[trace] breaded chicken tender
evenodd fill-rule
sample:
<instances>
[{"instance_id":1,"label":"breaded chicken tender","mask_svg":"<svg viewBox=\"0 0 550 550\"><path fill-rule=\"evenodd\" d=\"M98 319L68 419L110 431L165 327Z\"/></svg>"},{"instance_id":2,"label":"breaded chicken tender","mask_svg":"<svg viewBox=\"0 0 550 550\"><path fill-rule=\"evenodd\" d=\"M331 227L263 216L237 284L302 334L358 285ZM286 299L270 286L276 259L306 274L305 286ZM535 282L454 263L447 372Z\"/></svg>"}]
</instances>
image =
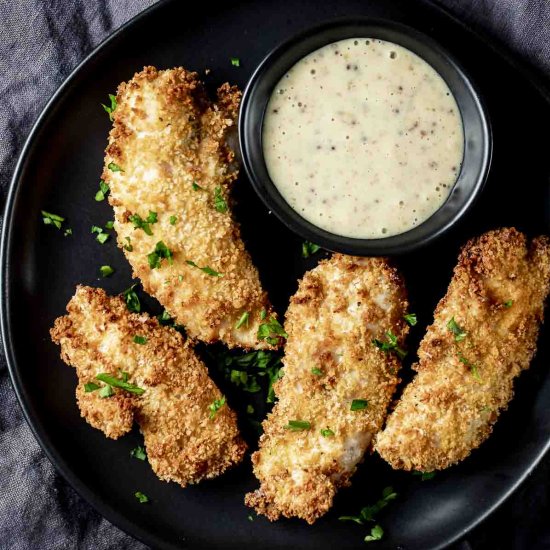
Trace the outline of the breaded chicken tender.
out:
<instances>
[{"instance_id":1,"label":"breaded chicken tender","mask_svg":"<svg viewBox=\"0 0 550 550\"><path fill-rule=\"evenodd\" d=\"M288 308L285 325L288 336L285 352L283 378L274 385L278 403L263 424L264 432L260 440L260 448L252 457L254 472L261 484L259 489L246 495L245 503L274 521L281 516L302 518L311 524L330 509L337 489L350 485L350 479L371 443L374 434L381 428L398 379L400 362L394 353L381 350L372 341L377 338L380 343L395 337L400 344L409 330L403 319L407 306L404 284L397 272L383 258L359 258L335 254L304 276Z\"/></svg>"},{"instance_id":2,"label":"breaded chicken tender","mask_svg":"<svg viewBox=\"0 0 550 550\"><path fill-rule=\"evenodd\" d=\"M239 227L231 212L230 187L238 175L233 153L227 144L228 133L234 129L242 92L224 83L219 89L217 103L210 102L196 73L180 68L162 71L147 67L129 81L119 86L102 178L110 187L109 200L115 211L114 227L118 236L118 243L132 266L134 275L140 278L146 291L157 299L186 330L188 336L210 343L220 340L230 347L265 348L270 346L257 336L263 310L271 317L271 307L260 283L258 272L243 244Z\"/></svg>"},{"instance_id":3,"label":"breaded chicken tender","mask_svg":"<svg viewBox=\"0 0 550 550\"><path fill-rule=\"evenodd\" d=\"M175 329L160 326L156 320L145 313L129 313L121 297L108 297L102 289L79 286L67 307L68 315L58 318L51 332L52 340L61 346L61 357L68 364L76 368L78 379L76 395L81 414L90 425L104 432L106 436L115 439L130 431L136 420L143 435L149 461L158 478L176 482L183 486L220 475L229 467L240 462L243 458L246 447L238 432L235 413L228 407L221 393L209 377L207 370L190 346ZM104 373L115 378L115 384L126 381L136 393L105 384L95 377Z\"/></svg>"},{"instance_id":4,"label":"breaded chicken tender","mask_svg":"<svg viewBox=\"0 0 550 550\"><path fill-rule=\"evenodd\" d=\"M529 245L523 234L511 227L489 232L467 243L462 250L446 295L439 303L435 311L433 324L428 328L419 350L419 362L412 367L419 373L406 388L394 412L389 416L386 428L377 435L376 450L394 468L427 472L446 468L464 459L488 437L501 411L505 409L513 396L513 380L522 370L527 369L536 351L539 327L543 319L544 303L550 288L550 240L545 237L536 238Z\"/></svg>"}]
</instances>

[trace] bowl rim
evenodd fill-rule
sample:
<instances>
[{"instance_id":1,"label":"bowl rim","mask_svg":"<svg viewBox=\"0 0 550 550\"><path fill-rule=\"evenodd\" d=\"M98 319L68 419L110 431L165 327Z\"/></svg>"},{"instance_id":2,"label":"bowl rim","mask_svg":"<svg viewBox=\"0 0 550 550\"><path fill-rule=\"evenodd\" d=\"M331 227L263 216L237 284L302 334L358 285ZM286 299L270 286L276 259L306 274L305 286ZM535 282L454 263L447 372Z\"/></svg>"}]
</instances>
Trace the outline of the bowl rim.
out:
<instances>
[{"instance_id":1,"label":"bowl rim","mask_svg":"<svg viewBox=\"0 0 550 550\"><path fill-rule=\"evenodd\" d=\"M361 256L369 256L403 254L428 245L448 232L472 207L482 191L490 172L493 150L493 134L488 110L475 82L456 57L432 37L414 27L388 19L364 17L338 17L308 28L292 36L269 51L255 69L250 77L243 93L238 121L238 137L242 163L252 186L266 207L291 231L327 250ZM378 37L359 34L346 36L346 31L362 28L367 32L394 32L405 39L409 38L425 46L449 66L462 82L479 116L481 135L480 153L481 157L480 166L471 189L453 212L444 218L442 223L435 224L435 218L445 208L449 210L454 188L461 179L466 151L466 142L460 171L446 200L431 216L418 225L405 232L383 238L352 238L329 232L308 221L292 208L282 196L269 176L260 178L256 169L258 162L251 158L249 144L252 131L249 127L250 112L255 104L253 95L258 84L272 65L287 53L291 53L304 43L335 30L343 33L342 37L325 39L286 65L287 70L309 53L336 41L356 37L377 39ZM443 79L456 97L455 91L446 78L430 61L407 45L394 41L399 45L408 49L426 61ZM428 221L434 225L433 231L414 237L426 229ZM262 111L259 131L261 135L267 100ZM457 99L464 130L463 112ZM265 166L262 148L261 162Z\"/></svg>"}]
</instances>

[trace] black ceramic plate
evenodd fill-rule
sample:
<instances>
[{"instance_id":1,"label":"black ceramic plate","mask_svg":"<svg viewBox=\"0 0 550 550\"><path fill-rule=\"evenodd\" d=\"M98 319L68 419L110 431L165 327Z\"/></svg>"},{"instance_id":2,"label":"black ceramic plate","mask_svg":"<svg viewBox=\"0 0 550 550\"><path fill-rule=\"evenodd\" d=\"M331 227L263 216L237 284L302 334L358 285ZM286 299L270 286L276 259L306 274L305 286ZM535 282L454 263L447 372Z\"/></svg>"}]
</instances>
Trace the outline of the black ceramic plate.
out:
<instances>
[{"instance_id":1,"label":"black ceramic plate","mask_svg":"<svg viewBox=\"0 0 550 550\"><path fill-rule=\"evenodd\" d=\"M433 5L411 0L257 1L192 4L175 1L157 5L117 33L83 63L53 98L33 131L20 160L8 200L2 244L2 325L4 342L14 385L30 425L49 457L76 489L111 521L156 548L353 548L362 546L366 528L336 521L339 515L353 513L377 498L384 486L392 484L400 496L379 518L387 533L379 548L440 548L461 537L503 501L529 473L547 450L550 437L550 392L548 330L542 332L537 359L517 383L517 397L497 425L492 437L465 462L425 482L409 474L394 472L376 456L368 457L355 476L352 489L340 491L333 510L311 528L300 521L284 520L272 525L260 517L250 523L242 495L256 486L249 461L220 478L185 489L158 481L146 463L129 458L129 451L142 440L136 432L113 443L81 420L74 398L75 372L60 361L58 349L49 342L48 331L79 283L102 286L114 294L130 285L130 268L112 240L101 247L90 233L90 226L113 218L108 204L94 202L110 120L99 106L118 84L146 64L167 67L178 65L197 70L212 69L206 80L213 87L227 80L244 86L254 68L270 49L296 32L335 17L360 15L400 21L427 33L455 55L473 77L489 109L494 131L494 153L491 175L477 205L445 238L413 255L396 258L406 278L413 307L420 320L408 343L414 351L437 302L445 292L460 244L487 229L512 224L532 235L550 231L550 198L546 132L550 124L550 107L541 89L484 42ZM282 315L302 273L316 263L319 255L306 261L300 257L301 241L269 215L243 176L236 190L244 235L270 296ZM41 208L65 215L74 233L70 238L41 223ZM118 272L110 279L97 279L99 265L112 264ZM152 503L141 506L133 496L137 489L151 496ZM240 68L230 65L232 55L241 58ZM240 403L225 385L232 405Z\"/></svg>"}]
</instances>

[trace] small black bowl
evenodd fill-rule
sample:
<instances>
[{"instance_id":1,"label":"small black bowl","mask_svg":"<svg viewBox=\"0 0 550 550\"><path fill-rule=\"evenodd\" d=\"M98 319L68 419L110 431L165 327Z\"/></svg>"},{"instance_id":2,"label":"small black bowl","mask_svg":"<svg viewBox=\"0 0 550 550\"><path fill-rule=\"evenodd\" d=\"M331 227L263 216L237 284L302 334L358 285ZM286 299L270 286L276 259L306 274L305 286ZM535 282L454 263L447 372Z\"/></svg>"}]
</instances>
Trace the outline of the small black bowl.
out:
<instances>
[{"instance_id":1,"label":"small black bowl","mask_svg":"<svg viewBox=\"0 0 550 550\"><path fill-rule=\"evenodd\" d=\"M239 120L239 135L242 158L246 172L254 188L267 207L291 230L326 249L356 255L383 255L404 253L427 244L444 233L463 216L481 190L488 174L492 150L492 137L487 113L469 78L453 57L431 38L410 27L384 20L354 19L332 21L304 32L273 50L261 63L252 76L244 92ZM445 81L456 99L462 118L465 139L463 161L459 175L445 203L426 221L406 232L385 238L361 239L341 236L319 228L302 217L287 203L270 179L263 154L262 137L263 120L268 102L277 83L292 66L305 56L326 45L347 38L380 39L396 43L415 53L431 65Z\"/></svg>"}]
</instances>

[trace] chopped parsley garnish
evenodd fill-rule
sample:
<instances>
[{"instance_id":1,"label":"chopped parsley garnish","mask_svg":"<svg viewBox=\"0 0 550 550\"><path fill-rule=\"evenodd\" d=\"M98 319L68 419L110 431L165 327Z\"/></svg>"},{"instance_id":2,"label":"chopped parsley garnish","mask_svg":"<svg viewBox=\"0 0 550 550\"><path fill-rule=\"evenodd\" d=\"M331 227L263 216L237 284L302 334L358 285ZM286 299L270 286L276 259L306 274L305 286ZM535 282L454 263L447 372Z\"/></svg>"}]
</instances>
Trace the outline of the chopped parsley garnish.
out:
<instances>
[{"instance_id":1,"label":"chopped parsley garnish","mask_svg":"<svg viewBox=\"0 0 550 550\"><path fill-rule=\"evenodd\" d=\"M309 421L295 420L290 420L286 426L284 426L284 428L292 431L303 431L308 430L311 428L311 424Z\"/></svg>"},{"instance_id":2,"label":"chopped parsley garnish","mask_svg":"<svg viewBox=\"0 0 550 550\"><path fill-rule=\"evenodd\" d=\"M169 325L173 322L173 318L170 315L167 310L164 310L161 314L157 316L157 319L161 325Z\"/></svg>"},{"instance_id":3,"label":"chopped parsley garnish","mask_svg":"<svg viewBox=\"0 0 550 550\"><path fill-rule=\"evenodd\" d=\"M113 229L114 225L114 221L107 221L105 224L105 228L109 230Z\"/></svg>"},{"instance_id":4,"label":"chopped parsley garnish","mask_svg":"<svg viewBox=\"0 0 550 550\"><path fill-rule=\"evenodd\" d=\"M221 213L223 213L227 212L228 207L226 202L223 197L222 192L222 188L218 186L218 187L215 188L214 203L215 210Z\"/></svg>"},{"instance_id":5,"label":"chopped parsley garnish","mask_svg":"<svg viewBox=\"0 0 550 550\"><path fill-rule=\"evenodd\" d=\"M469 368L471 372L473 377L478 381L481 382L481 378L480 376L476 365L465 358L463 354L459 352L458 357L459 361Z\"/></svg>"},{"instance_id":6,"label":"chopped parsley garnish","mask_svg":"<svg viewBox=\"0 0 550 550\"><path fill-rule=\"evenodd\" d=\"M114 391L112 386L108 384L104 386L99 390L99 396L102 398L106 398L110 397L114 395Z\"/></svg>"},{"instance_id":7,"label":"chopped parsley garnish","mask_svg":"<svg viewBox=\"0 0 550 550\"><path fill-rule=\"evenodd\" d=\"M262 385L266 390L266 403L273 403L275 399L273 388L273 384L280 378L282 373L281 366L281 358L278 353L270 351L259 350L240 355L235 355L226 351L211 354L216 363L219 370L223 373L226 380L248 393L256 393L263 389L259 382L263 379L267 380L267 384Z\"/></svg>"},{"instance_id":8,"label":"chopped parsley garnish","mask_svg":"<svg viewBox=\"0 0 550 550\"><path fill-rule=\"evenodd\" d=\"M254 521L254 517L253 516L249 514L247 517L249 521L252 521L250 522Z\"/></svg>"},{"instance_id":9,"label":"chopped parsley garnish","mask_svg":"<svg viewBox=\"0 0 550 550\"><path fill-rule=\"evenodd\" d=\"M257 336L259 340L264 340L271 345L275 345L279 344L281 338L287 338L288 334L284 330L284 329L277 319L272 315L268 321L259 325Z\"/></svg>"},{"instance_id":10,"label":"chopped parsley garnish","mask_svg":"<svg viewBox=\"0 0 550 550\"><path fill-rule=\"evenodd\" d=\"M41 212L44 225L54 225L57 229L61 229L62 224L66 219L56 214L50 213L46 211L42 210Z\"/></svg>"},{"instance_id":11,"label":"chopped parsley garnish","mask_svg":"<svg viewBox=\"0 0 550 550\"><path fill-rule=\"evenodd\" d=\"M171 217L170 215L169 222L171 225L175 225L177 221L177 217L174 215L172 215Z\"/></svg>"},{"instance_id":12,"label":"chopped parsley garnish","mask_svg":"<svg viewBox=\"0 0 550 550\"><path fill-rule=\"evenodd\" d=\"M381 526L377 524L371 529L371 533L365 537L364 541L367 542L381 540L384 534L384 532Z\"/></svg>"},{"instance_id":13,"label":"chopped parsley garnish","mask_svg":"<svg viewBox=\"0 0 550 550\"><path fill-rule=\"evenodd\" d=\"M415 476L421 476L421 480L424 481L432 479L434 476L435 478L436 473L432 471L433 472L426 472L417 471L413 472L414 477Z\"/></svg>"},{"instance_id":14,"label":"chopped parsley garnish","mask_svg":"<svg viewBox=\"0 0 550 550\"><path fill-rule=\"evenodd\" d=\"M318 368L315 367L311 369L311 373L315 375L320 376L324 374L322 370Z\"/></svg>"},{"instance_id":15,"label":"chopped parsley garnish","mask_svg":"<svg viewBox=\"0 0 550 550\"><path fill-rule=\"evenodd\" d=\"M202 190L204 191L205 189L195 182L193 182L192 185L193 190L198 191L198 190Z\"/></svg>"},{"instance_id":16,"label":"chopped parsley garnish","mask_svg":"<svg viewBox=\"0 0 550 550\"><path fill-rule=\"evenodd\" d=\"M387 353L394 352L400 359L404 359L407 354L407 352L398 346L397 338L389 329L386 333L387 342L383 342L377 339L373 339L372 342L378 349Z\"/></svg>"},{"instance_id":17,"label":"chopped parsley garnish","mask_svg":"<svg viewBox=\"0 0 550 550\"><path fill-rule=\"evenodd\" d=\"M100 386L93 382L88 383L84 384L84 389L85 393L87 393L95 391L101 388L100 387Z\"/></svg>"},{"instance_id":18,"label":"chopped parsley garnish","mask_svg":"<svg viewBox=\"0 0 550 550\"><path fill-rule=\"evenodd\" d=\"M368 522L375 522L375 516L393 500L397 497L397 493L395 493L392 487L388 486L383 489L382 498L380 499L373 505L362 508L358 516L342 516L338 518L341 521L352 521L361 525L363 525Z\"/></svg>"},{"instance_id":19,"label":"chopped parsley garnish","mask_svg":"<svg viewBox=\"0 0 550 550\"><path fill-rule=\"evenodd\" d=\"M139 491L138 490L135 494L135 496L140 503L145 503L149 502L149 497L143 493Z\"/></svg>"},{"instance_id":20,"label":"chopped parsley garnish","mask_svg":"<svg viewBox=\"0 0 550 550\"><path fill-rule=\"evenodd\" d=\"M95 378L101 381L110 386L118 388L129 392L138 395L142 395L145 390L133 384L129 383L123 379L119 379L107 373L99 373Z\"/></svg>"},{"instance_id":21,"label":"chopped parsley garnish","mask_svg":"<svg viewBox=\"0 0 550 550\"><path fill-rule=\"evenodd\" d=\"M200 267L194 262L190 260L186 260L186 263L191 266L199 269L210 276L223 277L223 274L216 271L210 267L208 266Z\"/></svg>"},{"instance_id":22,"label":"chopped parsley garnish","mask_svg":"<svg viewBox=\"0 0 550 550\"><path fill-rule=\"evenodd\" d=\"M302 256L303 258L307 258L320 250L320 246L308 241L304 241L302 244Z\"/></svg>"},{"instance_id":23,"label":"chopped parsley garnish","mask_svg":"<svg viewBox=\"0 0 550 550\"><path fill-rule=\"evenodd\" d=\"M68 236L72 235L73 233L72 229L70 228L66 228L63 234L65 237Z\"/></svg>"},{"instance_id":24,"label":"chopped parsley garnish","mask_svg":"<svg viewBox=\"0 0 550 550\"><path fill-rule=\"evenodd\" d=\"M147 235L152 236L153 234L150 225L158 222L158 216L156 212L150 211L145 221L139 214L135 214L131 215L128 219L133 223L135 229L142 229Z\"/></svg>"},{"instance_id":25,"label":"chopped parsley garnish","mask_svg":"<svg viewBox=\"0 0 550 550\"><path fill-rule=\"evenodd\" d=\"M244 312L240 318L239 319L235 326L235 329L238 329L245 325L248 327L249 321L249 316L250 316L249 312Z\"/></svg>"},{"instance_id":26,"label":"chopped parsley garnish","mask_svg":"<svg viewBox=\"0 0 550 550\"><path fill-rule=\"evenodd\" d=\"M140 446L138 446L131 450L130 455L131 457L144 461L146 458L146 453L144 447Z\"/></svg>"},{"instance_id":27,"label":"chopped parsley garnish","mask_svg":"<svg viewBox=\"0 0 550 550\"><path fill-rule=\"evenodd\" d=\"M142 336L136 335L133 338L133 342L137 344L143 345L147 343L147 338Z\"/></svg>"},{"instance_id":28,"label":"chopped parsley garnish","mask_svg":"<svg viewBox=\"0 0 550 550\"><path fill-rule=\"evenodd\" d=\"M108 94L108 95L110 102L110 106L104 105L106 104L101 104L105 111L108 113L110 121L113 121L113 114L117 106L117 103L116 96L112 94Z\"/></svg>"},{"instance_id":29,"label":"chopped parsley garnish","mask_svg":"<svg viewBox=\"0 0 550 550\"><path fill-rule=\"evenodd\" d=\"M447 324L447 328L453 333L455 342L459 342L465 339L467 332L457 324L453 316Z\"/></svg>"},{"instance_id":30,"label":"chopped parsley garnish","mask_svg":"<svg viewBox=\"0 0 550 550\"><path fill-rule=\"evenodd\" d=\"M265 319L267 314L265 309L262 309L260 315L260 319L263 320Z\"/></svg>"},{"instance_id":31,"label":"chopped parsley garnish","mask_svg":"<svg viewBox=\"0 0 550 550\"><path fill-rule=\"evenodd\" d=\"M134 284L123 292L123 296L126 302L127 307L130 312L140 313L141 309L140 301L138 296L134 289L138 284Z\"/></svg>"},{"instance_id":32,"label":"chopped parsley garnish","mask_svg":"<svg viewBox=\"0 0 550 550\"><path fill-rule=\"evenodd\" d=\"M133 251L133 246L131 243L131 238L129 237L125 237L126 241L127 239L128 244L123 246L124 249L130 252Z\"/></svg>"},{"instance_id":33,"label":"chopped parsley garnish","mask_svg":"<svg viewBox=\"0 0 550 550\"><path fill-rule=\"evenodd\" d=\"M108 164L107 168L113 172L124 172L124 171L121 167L116 164L112 162Z\"/></svg>"},{"instance_id":34,"label":"chopped parsley garnish","mask_svg":"<svg viewBox=\"0 0 550 550\"><path fill-rule=\"evenodd\" d=\"M240 59L236 57L230 57L231 65L236 67L240 67Z\"/></svg>"},{"instance_id":35,"label":"chopped parsley garnish","mask_svg":"<svg viewBox=\"0 0 550 550\"><path fill-rule=\"evenodd\" d=\"M508 300L503 304L506 308L510 308L513 304L513 300Z\"/></svg>"},{"instance_id":36,"label":"chopped parsley garnish","mask_svg":"<svg viewBox=\"0 0 550 550\"><path fill-rule=\"evenodd\" d=\"M99 202L104 200L107 195L109 192L109 187L107 183L103 180L100 180L99 185L99 189L96 193L95 196L95 200Z\"/></svg>"},{"instance_id":37,"label":"chopped parsley garnish","mask_svg":"<svg viewBox=\"0 0 550 550\"><path fill-rule=\"evenodd\" d=\"M214 402L210 404L208 408L210 412L209 414L209 418L212 419L216 416L217 412L222 408L226 401L225 395L221 397L223 398L214 401Z\"/></svg>"},{"instance_id":38,"label":"chopped parsley garnish","mask_svg":"<svg viewBox=\"0 0 550 550\"><path fill-rule=\"evenodd\" d=\"M100 272L102 277L108 277L114 273L114 269L110 266L109 265L105 265L100 267Z\"/></svg>"},{"instance_id":39,"label":"chopped parsley garnish","mask_svg":"<svg viewBox=\"0 0 550 550\"><path fill-rule=\"evenodd\" d=\"M321 429L320 432L323 437L330 437L335 435L335 434L331 429L327 428L325 429Z\"/></svg>"},{"instance_id":40,"label":"chopped parsley garnish","mask_svg":"<svg viewBox=\"0 0 550 550\"><path fill-rule=\"evenodd\" d=\"M92 234L97 233L96 237L96 241L97 241L101 244L103 244L109 239L110 235L104 231L101 227L93 225L91 228L91 232Z\"/></svg>"},{"instance_id":41,"label":"chopped parsley garnish","mask_svg":"<svg viewBox=\"0 0 550 550\"><path fill-rule=\"evenodd\" d=\"M366 409L368 406L368 400L364 399L353 399L351 405L350 410L353 411L357 411Z\"/></svg>"},{"instance_id":42,"label":"chopped parsley garnish","mask_svg":"<svg viewBox=\"0 0 550 550\"><path fill-rule=\"evenodd\" d=\"M254 412L254 407L250 404L248 404L246 410L247 414L253 414Z\"/></svg>"},{"instance_id":43,"label":"chopped parsley garnish","mask_svg":"<svg viewBox=\"0 0 550 550\"><path fill-rule=\"evenodd\" d=\"M156 245L154 251L147 255L149 266L152 269L159 268L163 259L167 259L168 262L171 266L173 263L173 254L163 241L159 241Z\"/></svg>"},{"instance_id":44,"label":"chopped parsley garnish","mask_svg":"<svg viewBox=\"0 0 550 550\"><path fill-rule=\"evenodd\" d=\"M411 313L409 314L405 314L403 317L406 322L411 326L415 326L417 323L417 317L415 313Z\"/></svg>"}]
</instances>

